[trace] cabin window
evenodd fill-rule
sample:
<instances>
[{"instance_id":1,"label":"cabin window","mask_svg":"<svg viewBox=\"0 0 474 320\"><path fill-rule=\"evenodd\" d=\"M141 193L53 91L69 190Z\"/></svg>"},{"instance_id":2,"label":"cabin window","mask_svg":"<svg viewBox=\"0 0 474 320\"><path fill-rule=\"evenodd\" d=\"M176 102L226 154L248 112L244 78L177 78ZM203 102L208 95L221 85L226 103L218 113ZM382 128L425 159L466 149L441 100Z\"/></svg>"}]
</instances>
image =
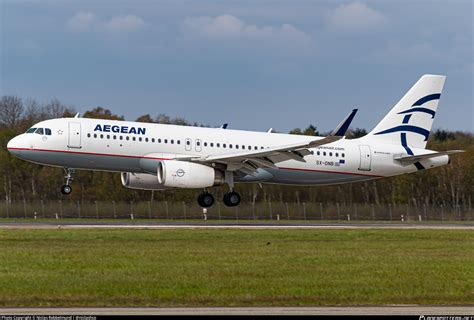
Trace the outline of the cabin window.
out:
<instances>
[{"instance_id":1,"label":"cabin window","mask_svg":"<svg viewBox=\"0 0 474 320\"><path fill-rule=\"evenodd\" d=\"M87 137L90 138L91 136L90 132L89 134L88 132Z\"/></svg>"},{"instance_id":2,"label":"cabin window","mask_svg":"<svg viewBox=\"0 0 474 320\"><path fill-rule=\"evenodd\" d=\"M113 135L113 139L116 140L117 138L117 136L115 135Z\"/></svg>"},{"instance_id":3,"label":"cabin window","mask_svg":"<svg viewBox=\"0 0 474 320\"><path fill-rule=\"evenodd\" d=\"M214 145L211 141L210 146L211 147L215 146Z\"/></svg>"},{"instance_id":4,"label":"cabin window","mask_svg":"<svg viewBox=\"0 0 474 320\"><path fill-rule=\"evenodd\" d=\"M168 141L167 139L164 139L164 142L165 144L169 142Z\"/></svg>"},{"instance_id":5,"label":"cabin window","mask_svg":"<svg viewBox=\"0 0 474 320\"><path fill-rule=\"evenodd\" d=\"M148 142L150 140L147 138L145 138L145 142Z\"/></svg>"},{"instance_id":6,"label":"cabin window","mask_svg":"<svg viewBox=\"0 0 474 320\"><path fill-rule=\"evenodd\" d=\"M231 144L229 144L229 148L231 148L232 150L233 145Z\"/></svg>"},{"instance_id":7,"label":"cabin window","mask_svg":"<svg viewBox=\"0 0 474 320\"><path fill-rule=\"evenodd\" d=\"M172 138L170 141L171 144L174 144L174 140Z\"/></svg>"},{"instance_id":8,"label":"cabin window","mask_svg":"<svg viewBox=\"0 0 474 320\"><path fill-rule=\"evenodd\" d=\"M217 142L216 147L220 147L220 143L218 143Z\"/></svg>"},{"instance_id":9,"label":"cabin window","mask_svg":"<svg viewBox=\"0 0 474 320\"><path fill-rule=\"evenodd\" d=\"M100 138L103 139L104 137L104 135L102 134L100 134Z\"/></svg>"},{"instance_id":10,"label":"cabin window","mask_svg":"<svg viewBox=\"0 0 474 320\"><path fill-rule=\"evenodd\" d=\"M107 135L107 139L110 139L110 135Z\"/></svg>"},{"instance_id":11,"label":"cabin window","mask_svg":"<svg viewBox=\"0 0 474 320\"><path fill-rule=\"evenodd\" d=\"M256 146L254 146L254 150L257 150L259 148Z\"/></svg>"},{"instance_id":12,"label":"cabin window","mask_svg":"<svg viewBox=\"0 0 474 320\"><path fill-rule=\"evenodd\" d=\"M186 146L187 144L189 147L190 143L190 140L187 140L186 142Z\"/></svg>"},{"instance_id":13,"label":"cabin window","mask_svg":"<svg viewBox=\"0 0 474 320\"><path fill-rule=\"evenodd\" d=\"M155 142L155 138L152 138L151 141L153 144Z\"/></svg>"},{"instance_id":14,"label":"cabin window","mask_svg":"<svg viewBox=\"0 0 474 320\"><path fill-rule=\"evenodd\" d=\"M126 136L126 140L128 141L129 140L129 136Z\"/></svg>"},{"instance_id":15,"label":"cabin window","mask_svg":"<svg viewBox=\"0 0 474 320\"><path fill-rule=\"evenodd\" d=\"M136 141L136 137L132 137L132 140L135 141Z\"/></svg>"},{"instance_id":16,"label":"cabin window","mask_svg":"<svg viewBox=\"0 0 474 320\"><path fill-rule=\"evenodd\" d=\"M317 151L317 155L320 156L320 151Z\"/></svg>"},{"instance_id":17,"label":"cabin window","mask_svg":"<svg viewBox=\"0 0 474 320\"><path fill-rule=\"evenodd\" d=\"M160 142L161 144L161 138L160 138L157 140L159 144Z\"/></svg>"},{"instance_id":18,"label":"cabin window","mask_svg":"<svg viewBox=\"0 0 474 320\"><path fill-rule=\"evenodd\" d=\"M177 144L179 145L180 144L180 140L177 140Z\"/></svg>"},{"instance_id":19,"label":"cabin window","mask_svg":"<svg viewBox=\"0 0 474 320\"><path fill-rule=\"evenodd\" d=\"M235 148L238 149L239 149L239 145L236 145Z\"/></svg>"},{"instance_id":20,"label":"cabin window","mask_svg":"<svg viewBox=\"0 0 474 320\"><path fill-rule=\"evenodd\" d=\"M345 156L344 152L343 154L342 152L341 157L343 157L344 159Z\"/></svg>"},{"instance_id":21,"label":"cabin window","mask_svg":"<svg viewBox=\"0 0 474 320\"><path fill-rule=\"evenodd\" d=\"M207 142L204 142L204 146L207 147Z\"/></svg>"},{"instance_id":22,"label":"cabin window","mask_svg":"<svg viewBox=\"0 0 474 320\"><path fill-rule=\"evenodd\" d=\"M199 146L201 145L199 139L197 142L196 140L196 145Z\"/></svg>"},{"instance_id":23,"label":"cabin window","mask_svg":"<svg viewBox=\"0 0 474 320\"><path fill-rule=\"evenodd\" d=\"M323 156L326 156L326 152L323 152Z\"/></svg>"},{"instance_id":24,"label":"cabin window","mask_svg":"<svg viewBox=\"0 0 474 320\"><path fill-rule=\"evenodd\" d=\"M339 154L337 153L334 154L336 155L334 156L339 157Z\"/></svg>"},{"instance_id":25,"label":"cabin window","mask_svg":"<svg viewBox=\"0 0 474 320\"><path fill-rule=\"evenodd\" d=\"M123 140L123 136L119 136L119 140Z\"/></svg>"},{"instance_id":26,"label":"cabin window","mask_svg":"<svg viewBox=\"0 0 474 320\"><path fill-rule=\"evenodd\" d=\"M94 134L93 137L96 138L97 138L97 134Z\"/></svg>"},{"instance_id":27,"label":"cabin window","mask_svg":"<svg viewBox=\"0 0 474 320\"><path fill-rule=\"evenodd\" d=\"M223 148L226 148L226 144L223 144Z\"/></svg>"},{"instance_id":28,"label":"cabin window","mask_svg":"<svg viewBox=\"0 0 474 320\"><path fill-rule=\"evenodd\" d=\"M251 146L248 146L248 150L251 150Z\"/></svg>"},{"instance_id":29,"label":"cabin window","mask_svg":"<svg viewBox=\"0 0 474 320\"><path fill-rule=\"evenodd\" d=\"M332 152L329 152L329 156L332 156L333 155Z\"/></svg>"}]
</instances>

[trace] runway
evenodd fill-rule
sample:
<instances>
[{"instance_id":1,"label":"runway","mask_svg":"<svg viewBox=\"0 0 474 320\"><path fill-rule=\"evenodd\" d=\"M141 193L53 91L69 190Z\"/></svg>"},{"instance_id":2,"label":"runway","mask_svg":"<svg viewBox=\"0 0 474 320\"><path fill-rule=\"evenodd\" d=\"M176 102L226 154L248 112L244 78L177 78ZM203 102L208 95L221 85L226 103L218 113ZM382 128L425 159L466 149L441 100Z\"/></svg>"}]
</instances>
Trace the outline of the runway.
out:
<instances>
[{"instance_id":1,"label":"runway","mask_svg":"<svg viewBox=\"0 0 474 320\"><path fill-rule=\"evenodd\" d=\"M62 221L58 220L57 222L0 222L0 229L430 229L453 230L474 230L474 224L464 223L451 224L433 223L306 223L297 222L293 223L289 222L280 223L276 222L182 222L175 221L167 222L110 222L106 221L102 222L78 221Z\"/></svg>"},{"instance_id":2,"label":"runway","mask_svg":"<svg viewBox=\"0 0 474 320\"><path fill-rule=\"evenodd\" d=\"M132 308L41 308L0 308L0 315L87 315L419 315L437 315L441 316L464 315L474 315L474 306L429 306L407 305L392 305L390 306L367 306L345 307L237 307L177 308L144 308L140 307Z\"/></svg>"}]
</instances>

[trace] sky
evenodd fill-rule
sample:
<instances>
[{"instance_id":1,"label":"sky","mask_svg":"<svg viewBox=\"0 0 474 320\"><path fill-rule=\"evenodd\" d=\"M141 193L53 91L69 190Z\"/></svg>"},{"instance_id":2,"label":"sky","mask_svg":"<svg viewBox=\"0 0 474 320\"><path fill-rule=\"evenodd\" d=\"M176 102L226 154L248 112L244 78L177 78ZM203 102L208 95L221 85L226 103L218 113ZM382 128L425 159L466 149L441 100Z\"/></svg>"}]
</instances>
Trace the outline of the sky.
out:
<instances>
[{"instance_id":1,"label":"sky","mask_svg":"<svg viewBox=\"0 0 474 320\"><path fill-rule=\"evenodd\" d=\"M156 115L161 113L212 126L230 122L229 128L262 131L271 127L281 132L313 124L323 131L331 130L353 108L360 109L352 125L371 130L418 79L425 73L448 75L433 127L474 132L473 73L473 1L413 1L397 0L377 1L239 0L216 1L86 0L0 0L0 95L11 94L44 102L54 98L83 112L97 106L108 108L131 121L144 114Z\"/></svg>"}]
</instances>

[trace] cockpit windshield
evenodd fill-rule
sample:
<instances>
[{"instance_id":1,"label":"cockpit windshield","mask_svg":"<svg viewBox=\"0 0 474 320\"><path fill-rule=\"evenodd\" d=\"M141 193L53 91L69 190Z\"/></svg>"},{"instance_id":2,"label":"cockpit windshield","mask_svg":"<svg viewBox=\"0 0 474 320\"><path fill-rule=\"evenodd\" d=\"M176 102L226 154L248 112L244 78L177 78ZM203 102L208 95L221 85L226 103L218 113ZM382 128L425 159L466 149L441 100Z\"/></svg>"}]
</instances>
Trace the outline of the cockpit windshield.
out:
<instances>
[{"instance_id":1,"label":"cockpit windshield","mask_svg":"<svg viewBox=\"0 0 474 320\"><path fill-rule=\"evenodd\" d=\"M32 127L26 131L27 135L29 133L35 133L41 135L51 135L52 133L51 129L49 128L36 128Z\"/></svg>"}]
</instances>

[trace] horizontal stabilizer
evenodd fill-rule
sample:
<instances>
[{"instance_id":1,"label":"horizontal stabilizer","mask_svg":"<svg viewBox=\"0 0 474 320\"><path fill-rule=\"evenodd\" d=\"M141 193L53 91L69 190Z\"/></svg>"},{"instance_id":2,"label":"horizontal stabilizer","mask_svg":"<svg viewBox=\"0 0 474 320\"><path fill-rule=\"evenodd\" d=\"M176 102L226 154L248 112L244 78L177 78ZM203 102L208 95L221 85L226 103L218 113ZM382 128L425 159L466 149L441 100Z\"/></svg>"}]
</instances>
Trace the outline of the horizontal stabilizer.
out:
<instances>
[{"instance_id":1,"label":"horizontal stabilizer","mask_svg":"<svg viewBox=\"0 0 474 320\"><path fill-rule=\"evenodd\" d=\"M435 157L460 153L465 152L464 150L450 150L446 151L436 152L418 155L406 155L398 156L394 157L394 161L395 160L407 162L415 162Z\"/></svg>"}]
</instances>

